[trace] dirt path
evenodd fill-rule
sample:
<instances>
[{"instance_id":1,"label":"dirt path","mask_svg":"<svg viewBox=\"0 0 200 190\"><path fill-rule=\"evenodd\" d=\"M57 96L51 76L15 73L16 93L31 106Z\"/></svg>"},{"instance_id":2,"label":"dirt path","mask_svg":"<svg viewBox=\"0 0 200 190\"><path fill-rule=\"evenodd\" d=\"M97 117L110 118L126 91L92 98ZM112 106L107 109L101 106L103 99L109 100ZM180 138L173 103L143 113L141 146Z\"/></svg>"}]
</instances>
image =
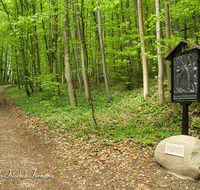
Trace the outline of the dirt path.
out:
<instances>
[{"instance_id":1,"label":"dirt path","mask_svg":"<svg viewBox=\"0 0 200 190\"><path fill-rule=\"evenodd\" d=\"M200 190L200 180L194 181L183 180L171 175L163 168L156 163L153 156L153 149L146 149L140 148L135 144L134 139L130 139L119 145L117 144L112 147L102 146L92 140L85 142L69 142L64 138L55 135L52 130L50 132L47 126L41 126L37 129L33 129L34 124L26 116L14 113L15 108L8 103L8 98L4 96L2 92L9 86L0 86L0 190L4 189L7 190L15 189L22 190L41 190L45 189L68 190L74 189L97 190L130 190L134 189L138 190L163 189L169 190L174 189L178 189L183 190L187 189Z\"/></svg>"},{"instance_id":2,"label":"dirt path","mask_svg":"<svg viewBox=\"0 0 200 190\"><path fill-rule=\"evenodd\" d=\"M60 167L58 158L56 156L50 143L46 143L43 139L39 139L32 133L28 133L24 128L23 121L19 118L12 114L10 110L7 106L6 99L2 94L3 90L9 86L7 85L3 86L0 86L0 147L0 189L10 190L13 189L35 189L39 190L55 188L53 189L70 189L70 187L65 184L59 179L62 174L56 172Z\"/></svg>"}]
</instances>

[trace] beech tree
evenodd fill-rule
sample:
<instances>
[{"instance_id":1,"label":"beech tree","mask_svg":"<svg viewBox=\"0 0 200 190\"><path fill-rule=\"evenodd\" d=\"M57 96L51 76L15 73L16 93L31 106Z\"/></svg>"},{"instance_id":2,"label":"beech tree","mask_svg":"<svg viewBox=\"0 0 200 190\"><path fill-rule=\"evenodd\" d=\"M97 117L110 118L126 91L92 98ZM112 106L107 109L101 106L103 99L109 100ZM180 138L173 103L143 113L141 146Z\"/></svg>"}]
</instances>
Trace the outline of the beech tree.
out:
<instances>
[{"instance_id":1,"label":"beech tree","mask_svg":"<svg viewBox=\"0 0 200 190\"><path fill-rule=\"evenodd\" d=\"M52 0L52 4L54 13L53 17L52 32L52 62L53 60L52 65L52 70L54 74L54 80L53 78L54 83L57 83L58 82L57 69L57 50L58 46L57 45L58 41L57 43L58 33L58 17L57 12L58 14L57 0ZM55 87L55 94L58 95L59 93L59 85L56 84Z\"/></svg>"},{"instance_id":2,"label":"beech tree","mask_svg":"<svg viewBox=\"0 0 200 190\"><path fill-rule=\"evenodd\" d=\"M65 17L64 26L64 33L63 31L64 37L64 49L65 71L66 79L68 86L68 90L70 98L71 104L73 107L77 106L76 94L75 93L74 86L72 80L72 76L70 62L69 44L69 31L70 27L69 22L69 7L68 0L64 0L64 8L66 13L64 19Z\"/></svg>"},{"instance_id":3,"label":"beech tree","mask_svg":"<svg viewBox=\"0 0 200 190\"><path fill-rule=\"evenodd\" d=\"M164 87L163 83L164 77L163 60L161 53L161 24L159 16L160 16L160 0L156 0L156 15L157 19L156 26L157 44L158 61L158 85L159 101L161 105L164 105L165 104L164 91Z\"/></svg>"},{"instance_id":4,"label":"beech tree","mask_svg":"<svg viewBox=\"0 0 200 190\"><path fill-rule=\"evenodd\" d=\"M101 22L101 15L100 10L97 11L98 19L98 25L99 39L101 54L102 61L103 71L105 85L108 98L110 99L108 100L112 100L112 99L109 88L108 76L107 71L105 59L105 55L103 41L102 37ZM97 6L99 7L98 3Z\"/></svg>"},{"instance_id":5,"label":"beech tree","mask_svg":"<svg viewBox=\"0 0 200 190\"><path fill-rule=\"evenodd\" d=\"M28 96L32 95L31 94L28 88L27 80L28 74L27 76L26 63L25 46L24 43L24 38L23 34L24 36L24 31L23 26L20 26L20 30L21 34L20 36L21 44L22 57L23 61L23 72L24 80L25 90ZM21 12L21 16L23 17L23 9L24 3L23 5L23 0L20 0Z\"/></svg>"},{"instance_id":6,"label":"beech tree","mask_svg":"<svg viewBox=\"0 0 200 190\"><path fill-rule=\"evenodd\" d=\"M88 79L87 70L85 59L85 55L84 48L83 39L81 31L80 22L80 18L78 14L78 8L76 4L75 6L75 10L77 25L77 30L80 43L81 55L82 72L82 73L84 84L86 98L86 102L90 102L90 94L89 83Z\"/></svg>"},{"instance_id":7,"label":"beech tree","mask_svg":"<svg viewBox=\"0 0 200 190\"><path fill-rule=\"evenodd\" d=\"M142 5L142 0L137 0L138 12L138 21L139 25L140 39L142 44L141 45L142 60L143 64L143 85L144 99L146 100L149 94L149 84L148 79L149 81L148 76L148 69L147 62L146 51L145 46L146 48L144 37L144 29L143 22Z\"/></svg>"}]
</instances>

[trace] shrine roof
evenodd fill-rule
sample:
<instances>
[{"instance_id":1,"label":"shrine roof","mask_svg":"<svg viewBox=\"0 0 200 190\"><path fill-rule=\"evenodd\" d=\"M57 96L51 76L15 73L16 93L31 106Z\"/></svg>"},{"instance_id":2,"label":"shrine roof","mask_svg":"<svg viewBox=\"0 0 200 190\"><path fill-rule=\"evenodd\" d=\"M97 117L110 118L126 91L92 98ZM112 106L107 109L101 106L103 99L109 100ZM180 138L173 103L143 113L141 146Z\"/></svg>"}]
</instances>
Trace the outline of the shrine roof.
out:
<instances>
[{"instance_id":1,"label":"shrine roof","mask_svg":"<svg viewBox=\"0 0 200 190\"><path fill-rule=\"evenodd\" d=\"M194 47L195 48L196 48L200 50L200 46L191 42L185 40L181 40L177 46L166 56L165 60L171 60L171 56L174 54L181 52L185 45L189 45Z\"/></svg>"}]
</instances>

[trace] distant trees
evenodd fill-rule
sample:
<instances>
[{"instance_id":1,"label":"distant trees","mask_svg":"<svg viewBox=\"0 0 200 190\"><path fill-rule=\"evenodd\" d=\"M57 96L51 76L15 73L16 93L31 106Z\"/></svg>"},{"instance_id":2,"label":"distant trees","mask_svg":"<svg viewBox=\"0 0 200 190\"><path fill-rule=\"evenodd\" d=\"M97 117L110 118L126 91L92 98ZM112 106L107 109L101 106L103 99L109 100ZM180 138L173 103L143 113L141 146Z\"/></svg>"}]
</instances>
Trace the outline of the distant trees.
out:
<instances>
[{"instance_id":1,"label":"distant trees","mask_svg":"<svg viewBox=\"0 0 200 190\"><path fill-rule=\"evenodd\" d=\"M110 85L114 85L119 82L123 83L126 88L129 89L142 80L144 89L144 100L150 95L149 86L149 81L151 77L158 77L159 95L160 103L164 104L165 98L163 80L166 67L167 69L167 75L170 75L169 62L163 62L166 53L184 37L184 24L187 23L187 27L191 28L188 33L188 37L190 41L197 43L200 35L200 25L199 21L200 3L198 0L191 1L185 0L174 1L174 0L156 1L138 0L131 1L129 0L104 0L100 2L85 0L75 0L71 1L67 0L42 0L38 1L34 0L27 1L23 0L0 0L1 11L0 18L0 81L13 79L20 89L23 84L29 97L34 89L43 90L52 89L58 95L63 83L67 83L69 93L72 107L77 105L75 90L78 86L80 93L84 88L86 103L91 101L90 93L89 78L96 82L104 82L107 94L109 100L111 100ZM173 111L177 110L173 107Z\"/></svg>"}]
</instances>

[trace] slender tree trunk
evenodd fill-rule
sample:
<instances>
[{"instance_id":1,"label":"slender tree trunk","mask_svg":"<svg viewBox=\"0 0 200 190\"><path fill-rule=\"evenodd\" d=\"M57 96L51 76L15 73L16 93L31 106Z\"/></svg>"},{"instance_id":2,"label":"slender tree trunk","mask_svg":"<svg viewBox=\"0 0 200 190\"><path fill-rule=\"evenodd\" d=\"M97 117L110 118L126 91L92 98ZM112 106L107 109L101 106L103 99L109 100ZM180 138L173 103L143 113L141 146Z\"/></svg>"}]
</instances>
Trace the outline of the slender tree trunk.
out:
<instances>
[{"instance_id":1,"label":"slender tree trunk","mask_svg":"<svg viewBox=\"0 0 200 190\"><path fill-rule=\"evenodd\" d=\"M46 55L48 60L49 66L49 70L50 70L49 72L51 75L52 71L52 58L51 51L49 51L51 47L49 42L49 44L48 45L47 39L47 35L45 33L45 25L43 19L42 22L42 27L44 32L44 36L43 34L44 38L46 51ZM41 1L40 3L40 9L42 13L43 11L43 7ZM51 28L48 29L51 30Z\"/></svg>"},{"instance_id":2,"label":"slender tree trunk","mask_svg":"<svg viewBox=\"0 0 200 190\"><path fill-rule=\"evenodd\" d=\"M160 0L156 0L156 15L157 19L156 26L157 42L157 46L158 62L158 85L159 101L161 105L164 105L165 104L164 89L163 81L164 79L163 62L161 52L162 51L161 46L161 23L159 19L160 11Z\"/></svg>"},{"instance_id":3,"label":"slender tree trunk","mask_svg":"<svg viewBox=\"0 0 200 190\"><path fill-rule=\"evenodd\" d=\"M72 76L70 64L70 60L69 55L70 55L69 50L69 27L70 29L69 22L69 18L68 14L69 14L68 0L64 0L64 8L66 13L64 19L65 19L64 24L64 34L63 32L64 38L64 46L65 68L66 79L68 86L68 90L70 98L71 105L76 108L77 104L76 96L72 80Z\"/></svg>"},{"instance_id":4,"label":"slender tree trunk","mask_svg":"<svg viewBox=\"0 0 200 190\"><path fill-rule=\"evenodd\" d=\"M95 32L95 37L98 42L98 46L99 47L95 46L95 58L96 72L96 82L99 83L100 83L100 79L99 81L100 76L98 75L100 75L99 72L99 56L98 55L100 50L99 43L98 31L98 29L96 34Z\"/></svg>"},{"instance_id":5,"label":"slender tree trunk","mask_svg":"<svg viewBox=\"0 0 200 190\"><path fill-rule=\"evenodd\" d=\"M141 49L142 54L143 70L143 84L144 96L144 100L146 100L149 95L149 86L148 77L148 73L147 58L145 54L146 54L145 44L144 35L143 19L142 10L142 0L137 0L138 12L139 29L142 46Z\"/></svg>"},{"instance_id":6,"label":"slender tree trunk","mask_svg":"<svg viewBox=\"0 0 200 190\"><path fill-rule=\"evenodd\" d=\"M90 102L90 92L89 85L88 81L87 70L85 62L85 58L84 49L83 45L84 47L81 31L80 26L80 22L79 17L77 13L77 11L78 13L77 8L78 10L77 5L75 5L76 20L77 22L77 30L80 42L81 56L82 72L84 84L86 98L86 102Z\"/></svg>"},{"instance_id":7,"label":"slender tree trunk","mask_svg":"<svg viewBox=\"0 0 200 190\"><path fill-rule=\"evenodd\" d=\"M77 24L76 18L76 14L73 14L73 22L75 26L74 30L75 44L75 51L74 49L75 53L74 58L76 66L77 71L77 75L79 83L79 92L82 92L82 86L81 73L79 67L78 51L77 42L78 38L77 40L77 29L76 22ZM75 7L73 1L72 3L72 9L74 13L75 11Z\"/></svg>"},{"instance_id":8,"label":"slender tree trunk","mask_svg":"<svg viewBox=\"0 0 200 190\"><path fill-rule=\"evenodd\" d=\"M137 72L135 64L135 61L133 55L131 55L130 58L130 62L132 66L133 72L134 77L136 78L137 76ZM130 17L128 14L126 17L127 22L129 22L128 29L129 30L131 30L131 24ZM128 43L127 41L127 47L132 47L132 41L131 39ZM126 5L126 9L129 9L130 5L129 4L129 0L127 0Z\"/></svg>"},{"instance_id":9,"label":"slender tree trunk","mask_svg":"<svg viewBox=\"0 0 200 190\"><path fill-rule=\"evenodd\" d=\"M25 90L28 96L29 96L31 95L28 88L27 79L26 65L26 61L25 50L24 45L23 30L23 26L21 26L21 38L20 36L21 42L22 53L23 63L23 70L24 80ZM20 0L21 10L21 15L23 18L23 0Z\"/></svg>"},{"instance_id":10,"label":"slender tree trunk","mask_svg":"<svg viewBox=\"0 0 200 190\"><path fill-rule=\"evenodd\" d=\"M191 16L192 18L193 31L194 43L197 44L198 44L198 36L196 34L197 30L196 23L196 19L194 14L193 12Z\"/></svg>"},{"instance_id":11,"label":"slender tree trunk","mask_svg":"<svg viewBox=\"0 0 200 190\"><path fill-rule=\"evenodd\" d=\"M166 39L170 39L170 27L169 12L169 1L167 0L165 0L165 21L166 35ZM168 60L166 60L167 75L168 79L168 86L170 92L171 90L171 70L170 66L171 62ZM173 115L176 116L178 115L178 111L177 104L173 103L172 103L172 107ZM169 54L170 51L170 46L171 45L167 44L166 49ZM171 93L170 94L171 96Z\"/></svg>"},{"instance_id":12,"label":"slender tree trunk","mask_svg":"<svg viewBox=\"0 0 200 190\"><path fill-rule=\"evenodd\" d=\"M101 82L99 80L99 57L97 56L100 50L100 43L98 29L99 28L95 27L95 38L97 42L97 45L95 45L95 59L94 57L95 61L95 78L97 83ZM98 25L98 23L96 13L94 10L95 9L93 9L93 16L95 24ZM93 0L92 3L94 7L93 8L96 8L95 7L94 2Z\"/></svg>"},{"instance_id":13,"label":"slender tree trunk","mask_svg":"<svg viewBox=\"0 0 200 190\"><path fill-rule=\"evenodd\" d=\"M64 84L65 84L65 64L64 55L62 56L61 65L61 73L62 71L61 76L61 83ZM61 53L64 54L64 51Z\"/></svg>"},{"instance_id":14,"label":"slender tree trunk","mask_svg":"<svg viewBox=\"0 0 200 190\"><path fill-rule=\"evenodd\" d=\"M140 75L142 73L142 69L141 58L141 48L137 48L137 56L138 68ZM137 16L135 18L135 25L138 26L138 30L139 28L138 15L138 11L137 0L134 0L134 3L136 7L136 12ZM140 38L138 38L138 41L140 41Z\"/></svg>"},{"instance_id":15,"label":"slender tree trunk","mask_svg":"<svg viewBox=\"0 0 200 190\"><path fill-rule=\"evenodd\" d=\"M79 83L79 92L82 92L82 86L81 73L79 67L78 51L77 43L75 45L75 60L77 71L77 75Z\"/></svg>"},{"instance_id":16,"label":"slender tree trunk","mask_svg":"<svg viewBox=\"0 0 200 190\"><path fill-rule=\"evenodd\" d=\"M18 89L20 89L20 81L18 67L18 59L16 45L15 48L15 53L16 67L16 71L17 79Z\"/></svg>"},{"instance_id":17,"label":"slender tree trunk","mask_svg":"<svg viewBox=\"0 0 200 190\"><path fill-rule=\"evenodd\" d=\"M105 59L105 55L103 41L102 37L101 24L101 17L100 10L97 11L98 19L98 24L99 38L100 44L101 54L102 60L103 72L105 84L106 89L108 98L110 100L112 100L111 94L110 94L108 77L106 65ZM97 5L98 7L100 6L98 5Z\"/></svg>"},{"instance_id":18,"label":"slender tree trunk","mask_svg":"<svg viewBox=\"0 0 200 190\"><path fill-rule=\"evenodd\" d=\"M179 31L179 19L177 18L175 18L174 23L174 31L177 32ZM176 1L178 0L172 0L172 3L175 4L176 4ZM170 25L171 35L172 33L172 28ZM177 33L176 34L177 36Z\"/></svg>"},{"instance_id":19,"label":"slender tree trunk","mask_svg":"<svg viewBox=\"0 0 200 190\"><path fill-rule=\"evenodd\" d=\"M80 42L81 54L82 71L83 78L85 90L86 98L86 102L89 102L91 106L92 110L92 117L95 124L96 125L97 125L96 118L95 120L94 113L94 109L91 96L90 90L89 81L87 73L87 68L85 62L84 46L83 37L81 33L80 20L78 14L77 15L78 9L77 5L75 5L75 10L77 26L77 30ZM82 22L82 26L83 28L83 24Z\"/></svg>"},{"instance_id":20,"label":"slender tree trunk","mask_svg":"<svg viewBox=\"0 0 200 190\"><path fill-rule=\"evenodd\" d=\"M75 59L76 61L75 54L75 50L74 45L75 44L71 43L72 48L71 55L72 56L74 61L74 63L73 67L74 65L73 69L77 71L77 65ZM72 80L74 81L74 85L76 83L77 79L76 73L74 73L76 72L72 73ZM71 38L71 35L70 36ZM76 88L76 87L75 86L75 88Z\"/></svg>"},{"instance_id":21,"label":"slender tree trunk","mask_svg":"<svg viewBox=\"0 0 200 190\"><path fill-rule=\"evenodd\" d=\"M99 59L97 55L98 54L98 50L96 44L95 46L95 55L94 59L95 67L95 79L96 83L99 83Z\"/></svg>"},{"instance_id":22,"label":"slender tree trunk","mask_svg":"<svg viewBox=\"0 0 200 190\"><path fill-rule=\"evenodd\" d=\"M52 70L55 75L53 81L57 83L58 82L57 69L57 39L58 25L57 27L58 21L58 14L57 16L58 9L57 0L53 0L52 3L54 12L54 16L52 17L54 17L52 27L52 50L53 48L52 55L53 60L52 65ZM59 95L60 91L59 89L59 85L55 85L55 95Z\"/></svg>"},{"instance_id":23,"label":"slender tree trunk","mask_svg":"<svg viewBox=\"0 0 200 190\"><path fill-rule=\"evenodd\" d=\"M40 59L39 46L38 42L37 29L35 21L34 24L34 35L33 35L35 39L35 44L36 48L37 60L36 58L37 62L37 67L36 72L37 70L36 75L36 76L41 75L40 64ZM36 12L35 9L36 6L34 1L30 2L32 3L33 14L34 16ZM42 91L41 85L39 82L39 91Z\"/></svg>"},{"instance_id":24,"label":"slender tree trunk","mask_svg":"<svg viewBox=\"0 0 200 190\"><path fill-rule=\"evenodd\" d=\"M3 82L6 82L7 74L7 56L8 52L7 54L8 50L7 47L5 52L4 59L4 73Z\"/></svg>"},{"instance_id":25,"label":"slender tree trunk","mask_svg":"<svg viewBox=\"0 0 200 190\"><path fill-rule=\"evenodd\" d=\"M36 69L36 62L35 49L35 45L33 37L34 39L34 34L32 35L31 31L30 34L30 46L29 48L29 43L27 39L26 44L27 49L29 49L31 55L32 67L33 72L33 76L36 77L37 76L36 72L37 74ZM35 81L35 87L37 87L37 83Z\"/></svg>"},{"instance_id":26,"label":"slender tree trunk","mask_svg":"<svg viewBox=\"0 0 200 190\"><path fill-rule=\"evenodd\" d=\"M29 81L29 85L30 87L32 92L34 92L34 88L33 84L29 79L28 83ZM28 77L30 77L31 76L29 72L27 70L26 72Z\"/></svg>"},{"instance_id":27,"label":"slender tree trunk","mask_svg":"<svg viewBox=\"0 0 200 190\"><path fill-rule=\"evenodd\" d=\"M82 27L82 33L81 31L82 36L82 40L83 46L85 57L85 62L86 68L88 71L88 57L89 57L88 55L86 43L85 36L86 38L85 25L83 14L84 10L83 4L84 0L81 0L81 10L79 19L80 23L80 24ZM80 28L81 30L81 27Z\"/></svg>"}]
</instances>

